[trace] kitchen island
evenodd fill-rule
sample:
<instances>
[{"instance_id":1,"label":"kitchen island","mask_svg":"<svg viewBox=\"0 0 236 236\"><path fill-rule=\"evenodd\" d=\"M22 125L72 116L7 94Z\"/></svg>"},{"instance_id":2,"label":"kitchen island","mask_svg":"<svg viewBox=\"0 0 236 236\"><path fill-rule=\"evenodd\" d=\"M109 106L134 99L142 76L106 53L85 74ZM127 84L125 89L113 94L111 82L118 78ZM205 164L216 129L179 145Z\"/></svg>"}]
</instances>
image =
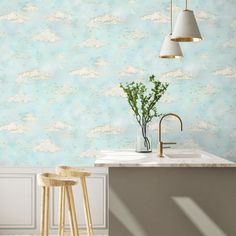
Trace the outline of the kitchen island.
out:
<instances>
[{"instance_id":1,"label":"kitchen island","mask_svg":"<svg viewBox=\"0 0 236 236\"><path fill-rule=\"evenodd\" d=\"M109 236L202 236L236 236L236 164L227 160L199 150L169 150L167 154L162 158L158 157L156 153L143 154L128 150L122 151L118 150L116 151L103 151L101 157L96 160L95 166L100 167L107 167L109 171Z\"/></svg>"}]
</instances>

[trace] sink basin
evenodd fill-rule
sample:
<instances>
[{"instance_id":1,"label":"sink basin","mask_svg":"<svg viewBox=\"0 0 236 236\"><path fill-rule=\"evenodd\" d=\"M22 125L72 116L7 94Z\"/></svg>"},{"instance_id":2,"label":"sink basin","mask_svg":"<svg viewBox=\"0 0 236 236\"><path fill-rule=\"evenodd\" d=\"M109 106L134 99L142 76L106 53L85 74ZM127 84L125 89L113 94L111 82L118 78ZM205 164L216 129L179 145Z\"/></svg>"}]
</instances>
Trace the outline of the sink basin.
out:
<instances>
[{"instance_id":1,"label":"sink basin","mask_svg":"<svg viewBox=\"0 0 236 236\"><path fill-rule=\"evenodd\" d=\"M167 154L166 156L169 158L177 158L181 159L190 158L201 158L202 155L197 153L182 153L178 154Z\"/></svg>"}]
</instances>

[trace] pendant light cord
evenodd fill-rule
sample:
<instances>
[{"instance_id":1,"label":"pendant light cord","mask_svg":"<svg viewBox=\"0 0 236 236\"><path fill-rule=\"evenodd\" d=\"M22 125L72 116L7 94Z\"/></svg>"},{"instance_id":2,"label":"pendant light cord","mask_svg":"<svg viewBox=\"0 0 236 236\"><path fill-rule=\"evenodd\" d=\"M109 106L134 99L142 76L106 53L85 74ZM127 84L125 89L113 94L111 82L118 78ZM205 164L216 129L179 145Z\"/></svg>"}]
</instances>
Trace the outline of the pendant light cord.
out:
<instances>
[{"instance_id":1,"label":"pendant light cord","mask_svg":"<svg viewBox=\"0 0 236 236\"><path fill-rule=\"evenodd\" d=\"M187 0L185 2L185 8L187 11Z\"/></svg>"},{"instance_id":2,"label":"pendant light cord","mask_svg":"<svg viewBox=\"0 0 236 236\"><path fill-rule=\"evenodd\" d=\"M173 31L172 27L173 29L172 22L172 0L171 0L170 9L170 22L171 20L170 28L171 32L170 30L170 34L172 34L172 29Z\"/></svg>"}]
</instances>

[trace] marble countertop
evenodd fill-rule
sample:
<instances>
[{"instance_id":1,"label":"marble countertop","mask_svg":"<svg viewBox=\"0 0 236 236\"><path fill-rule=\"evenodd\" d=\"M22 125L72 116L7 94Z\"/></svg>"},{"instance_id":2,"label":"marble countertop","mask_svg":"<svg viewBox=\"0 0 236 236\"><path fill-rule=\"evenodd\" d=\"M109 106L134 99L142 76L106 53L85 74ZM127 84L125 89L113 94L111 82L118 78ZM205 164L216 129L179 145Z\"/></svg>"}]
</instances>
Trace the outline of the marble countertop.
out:
<instances>
[{"instance_id":1,"label":"marble countertop","mask_svg":"<svg viewBox=\"0 0 236 236\"><path fill-rule=\"evenodd\" d=\"M101 151L100 157L95 161L95 166L98 167L236 167L236 163L227 160L206 152L201 150L195 149L170 149L165 151L165 156L162 158L159 157L156 152L148 153L138 153L133 150L107 150Z\"/></svg>"}]
</instances>

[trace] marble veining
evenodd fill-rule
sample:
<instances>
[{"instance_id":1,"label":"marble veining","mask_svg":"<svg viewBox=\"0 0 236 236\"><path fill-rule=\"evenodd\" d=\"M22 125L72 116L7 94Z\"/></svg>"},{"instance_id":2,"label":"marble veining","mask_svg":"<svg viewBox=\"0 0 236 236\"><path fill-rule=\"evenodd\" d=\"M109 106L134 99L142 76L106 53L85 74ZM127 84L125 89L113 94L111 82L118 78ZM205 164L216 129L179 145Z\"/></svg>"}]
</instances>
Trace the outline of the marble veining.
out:
<instances>
[{"instance_id":1,"label":"marble veining","mask_svg":"<svg viewBox=\"0 0 236 236\"><path fill-rule=\"evenodd\" d=\"M236 167L236 163L227 160L201 150L195 149L172 149L165 153L165 156L161 159L156 152L144 154L145 153L137 153L133 150L107 150L101 151L100 156L95 162L95 166L102 167Z\"/></svg>"}]
</instances>

